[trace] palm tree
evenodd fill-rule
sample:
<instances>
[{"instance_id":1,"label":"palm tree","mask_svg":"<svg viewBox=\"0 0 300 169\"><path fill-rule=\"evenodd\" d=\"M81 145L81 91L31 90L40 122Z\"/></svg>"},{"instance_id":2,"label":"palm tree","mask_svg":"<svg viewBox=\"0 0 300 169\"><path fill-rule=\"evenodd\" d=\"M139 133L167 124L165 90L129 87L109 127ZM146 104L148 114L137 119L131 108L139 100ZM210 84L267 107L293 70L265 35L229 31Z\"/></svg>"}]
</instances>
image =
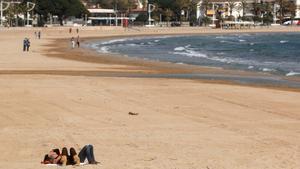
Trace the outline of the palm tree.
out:
<instances>
[{"instance_id":1,"label":"palm tree","mask_svg":"<svg viewBox=\"0 0 300 169\"><path fill-rule=\"evenodd\" d=\"M237 5L235 1L234 3L234 0L228 0L227 2L228 4L230 16L229 15L229 20L233 20L234 18L232 14L233 13L233 9L236 8Z\"/></svg>"},{"instance_id":2,"label":"palm tree","mask_svg":"<svg viewBox=\"0 0 300 169\"><path fill-rule=\"evenodd\" d=\"M201 7L200 7L202 12L203 10L206 16L208 10L210 6L209 0L202 0Z\"/></svg>"},{"instance_id":3,"label":"palm tree","mask_svg":"<svg viewBox=\"0 0 300 169\"><path fill-rule=\"evenodd\" d=\"M241 2L241 6L243 13L242 13L244 17L246 14L246 9L248 8L248 4L246 0L242 0Z\"/></svg>"}]
</instances>

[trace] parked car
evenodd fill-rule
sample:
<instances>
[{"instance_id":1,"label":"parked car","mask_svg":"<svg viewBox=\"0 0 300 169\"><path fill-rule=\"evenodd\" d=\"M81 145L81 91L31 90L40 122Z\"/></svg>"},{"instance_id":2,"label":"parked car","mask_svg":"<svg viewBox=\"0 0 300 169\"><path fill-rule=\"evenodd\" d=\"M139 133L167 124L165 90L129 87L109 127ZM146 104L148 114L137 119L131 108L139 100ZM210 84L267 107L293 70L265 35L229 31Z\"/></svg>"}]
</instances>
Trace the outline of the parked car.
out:
<instances>
[{"instance_id":1,"label":"parked car","mask_svg":"<svg viewBox=\"0 0 300 169\"><path fill-rule=\"evenodd\" d=\"M283 22L283 25L300 25L300 18L296 18L292 20L287 20Z\"/></svg>"}]
</instances>

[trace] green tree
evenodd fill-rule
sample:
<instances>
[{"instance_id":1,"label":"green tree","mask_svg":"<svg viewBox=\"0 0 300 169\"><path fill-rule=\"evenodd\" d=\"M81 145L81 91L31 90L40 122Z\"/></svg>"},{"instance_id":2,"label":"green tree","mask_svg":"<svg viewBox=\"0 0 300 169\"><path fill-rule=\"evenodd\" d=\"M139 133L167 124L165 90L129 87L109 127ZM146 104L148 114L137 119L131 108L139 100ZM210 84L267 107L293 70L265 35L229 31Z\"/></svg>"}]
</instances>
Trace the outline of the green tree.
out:
<instances>
[{"instance_id":1,"label":"green tree","mask_svg":"<svg viewBox=\"0 0 300 169\"><path fill-rule=\"evenodd\" d=\"M279 17L281 24L283 20L286 15L288 15L292 17L296 16L295 15L296 6L295 2L287 0L276 0L276 2L279 6L279 11L278 11L280 16Z\"/></svg>"},{"instance_id":2,"label":"green tree","mask_svg":"<svg viewBox=\"0 0 300 169\"><path fill-rule=\"evenodd\" d=\"M64 19L70 16L80 17L84 14L88 13L88 12L83 5L80 0L58 0L52 1L54 0L36 0L36 5L35 12L42 16L43 16L43 20L47 20L49 16L49 14L56 15L57 15L59 20L62 26Z\"/></svg>"},{"instance_id":3,"label":"green tree","mask_svg":"<svg viewBox=\"0 0 300 169\"><path fill-rule=\"evenodd\" d=\"M11 4L8 10L6 12L5 10L6 17L7 15L8 22L10 26L19 26L19 25L21 21L21 19L19 17L20 14L23 14L23 16L26 12L26 7L23 3L21 4Z\"/></svg>"},{"instance_id":4,"label":"green tree","mask_svg":"<svg viewBox=\"0 0 300 169\"><path fill-rule=\"evenodd\" d=\"M171 21L173 15L173 11L169 9L166 9L164 15L165 15L165 19L167 22L167 26L169 26L169 22Z\"/></svg>"},{"instance_id":5,"label":"green tree","mask_svg":"<svg viewBox=\"0 0 300 169\"><path fill-rule=\"evenodd\" d=\"M229 11L229 20L234 20L234 16L232 15L233 11L233 9L237 7L237 5L235 1L233 0L228 0L227 3L228 3Z\"/></svg>"}]
</instances>

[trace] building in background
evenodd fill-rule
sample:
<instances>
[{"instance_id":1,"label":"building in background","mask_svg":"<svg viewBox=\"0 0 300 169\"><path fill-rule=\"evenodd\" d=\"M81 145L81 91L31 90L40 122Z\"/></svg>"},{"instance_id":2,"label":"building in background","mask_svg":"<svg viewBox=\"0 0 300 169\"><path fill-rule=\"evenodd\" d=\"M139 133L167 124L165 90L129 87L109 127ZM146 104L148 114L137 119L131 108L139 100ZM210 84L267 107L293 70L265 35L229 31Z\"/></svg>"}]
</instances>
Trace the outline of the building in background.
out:
<instances>
[{"instance_id":1,"label":"building in background","mask_svg":"<svg viewBox=\"0 0 300 169\"><path fill-rule=\"evenodd\" d=\"M262 3L262 2L270 4L272 9L272 13L275 22L278 21L279 15L279 10L280 6L277 2L276 0L200 0L197 4L197 19L200 20L205 17L209 17L212 22L218 21L218 15L220 18L220 16L225 19L237 21L241 18L245 18L246 17L250 18L255 16L254 5L256 3ZM295 14L295 18L300 18L300 0L290 0L290 2L295 4L296 8ZM285 17L289 18L293 17L293 13L288 13ZM245 6L247 7L242 7Z\"/></svg>"}]
</instances>

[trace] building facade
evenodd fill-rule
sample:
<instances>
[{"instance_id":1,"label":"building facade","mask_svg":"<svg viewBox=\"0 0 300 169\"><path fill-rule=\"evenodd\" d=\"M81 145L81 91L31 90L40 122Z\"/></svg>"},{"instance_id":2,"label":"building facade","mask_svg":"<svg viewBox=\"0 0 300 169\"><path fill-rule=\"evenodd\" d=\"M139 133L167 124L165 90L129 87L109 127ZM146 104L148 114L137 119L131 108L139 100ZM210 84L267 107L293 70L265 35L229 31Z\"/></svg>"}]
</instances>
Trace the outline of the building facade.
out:
<instances>
[{"instance_id":1,"label":"building facade","mask_svg":"<svg viewBox=\"0 0 300 169\"><path fill-rule=\"evenodd\" d=\"M217 20L216 16L218 14L222 16L222 18L227 18L231 16L236 20L244 16L250 16L248 17L254 16L253 9L249 8L252 4L256 2L260 2L260 0L248 0L244 1L240 0L229 0L231 1L225 0L210 0L206 1L204 0L200 0L197 4L197 19L199 20L204 17L209 17L213 22ZM269 2L273 5L273 13L274 19L276 22L278 13L276 12L276 8L280 7L279 6L279 5L275 3L275 0L264 0L264 2ZM295 1L291 1L296 4L295 18L300 18L300 0L293 0ZM248 7L246 8L243 9L243 3L245 3L246 1Z\"/></svg>"}]
</instances>

